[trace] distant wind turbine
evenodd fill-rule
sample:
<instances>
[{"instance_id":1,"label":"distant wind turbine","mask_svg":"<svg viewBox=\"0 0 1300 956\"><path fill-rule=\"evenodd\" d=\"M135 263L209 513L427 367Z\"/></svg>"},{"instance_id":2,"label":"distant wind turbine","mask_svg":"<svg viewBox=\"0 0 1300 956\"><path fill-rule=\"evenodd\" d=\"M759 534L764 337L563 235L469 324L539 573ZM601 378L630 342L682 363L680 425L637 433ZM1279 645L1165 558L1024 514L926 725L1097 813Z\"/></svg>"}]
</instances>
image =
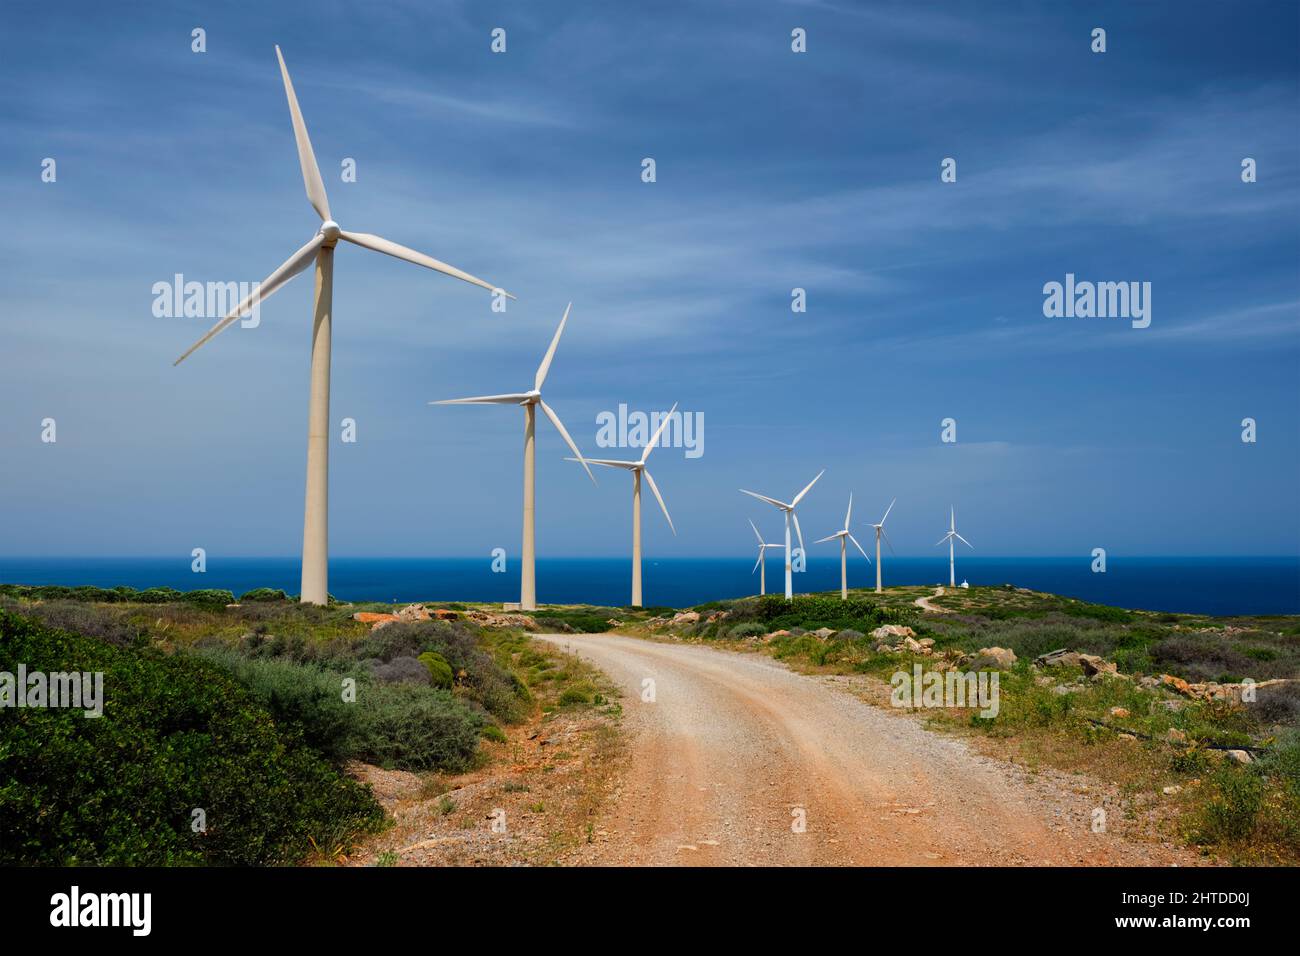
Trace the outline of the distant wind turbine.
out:
<instances>
[{"instance_id":1,"label":"distant wind turbine","mask_svg":"<svg viewBox=\"0 0 1300 956\"><path fill-rule=\"evenodd\" d=\"M480 404L521 405L525 411L523 514L523 532L521 566L521 610L536 610L535 545L535 435L536 409L540 407L585 469L591 480L596 482L580 451L556 413L541 397L541 388L546 378L571 308L571 303L567 307L555 334L536 372L534 387L526 392L472 397L429 402L433 405Z\"/></svg>"},{"instance_id":2,"label":"distant wind turbine","mask_svg":"<svg viewBox=\"0 0 1300 956\"><path fill-rule=\"evenodd\" d=\"M816 543L823 543L838 539L841 547L841 592L842 600L847 600L848 595L847 582L847 568L846 545L850 540L870 563L869 557L854 536L849 531L852 507L852 494L850 494L844 525L842 530L815 542Z\"/></svg>"},{"instance_id":3,"label":"distant wind turbine","mask_svg":"<svg viewBox=\"0 0 1300 956\"><path fill-rule=\"evenodd\" d=\"M955 588L955 540L960 540L973 549L972 544L955 531L955 506L950 512L950 528L943 538L936 542L936 546L941 544L945 541L949 542L950 554L950 586Z\"/></svg>"},{"instance_id":4,"label":"distant wind turbine","mask_svg":"<svg viewBox=\"0 0 1300 956\"><path fill-rule=\"evenodd\" d=\"M875 531L876 559L876 593L882 593L882 575L881 540L883 536L892 553L895 553L892 545L884 531L884 524L897 498L894 498L891 502L880 522L871 525Z\"/></svg>"},{"instance_id":5,"label":"distant wind turbine","mask_svg":"<svg viewBox=\"0 0 1300 956\"><path fill-rule=\"evenodd\" d=\"M788 601L793 599L792 580L790 525L793 520L801 552L805 549L795 509L797 505L824 473L824 468L792 501L788 503L740 488L741 492L773 505L783 512L785 516L785 596Z\"/></svg>"},{"instance_id":6,"label":"distant wind turbine","mask_svg":"<svg viewBox=\"0 0 1300 956\"><path fill-rule=\"evenodd\" d=\"M642 556L641 533L641 484L643 476L659 504L674 534L675 528L656 483L646 467L646 462L676 410L676 403L662 420L658 428L645 447L640 460L633 462L616 460L571 458L567 460L629 470L633 476L633 549L631 606L642 607Z\"/></svg>"},{"instance_id":7,"label":"distant wind turbine","mask_svg":"<svg viewBox=\"0 0 1300 956\"><path fill-rule=\"evenodd\" d=\"M767 549L780 548L784 546L780 544L770 543L764 542L762 537L752 520L749 520L757 539L759 548L757 561L751 573L760 572L760 596L765 595L765 553Z\"/></svg>"},{"instance_id":8,"label":"distant wind turbine","mask_svg":"<svg viewBox=\"0 0 1300 956\"><path fill-rule=\"evenodd\" d=\"M276 50L285 89L307 195L322 221L318 232L189 349L174 362L176 366L204 344L231 325L256 302L263 301L314 262L316 271L309 410L307 463L301 583L301 602L325 605L328 599L328 465L333 263L334 251L339 239L422 266L494 291L496 286L428 256L375 235L343 231L332 218L326 193L286 64L277 45Z\"/></svg>"}]
</instances>

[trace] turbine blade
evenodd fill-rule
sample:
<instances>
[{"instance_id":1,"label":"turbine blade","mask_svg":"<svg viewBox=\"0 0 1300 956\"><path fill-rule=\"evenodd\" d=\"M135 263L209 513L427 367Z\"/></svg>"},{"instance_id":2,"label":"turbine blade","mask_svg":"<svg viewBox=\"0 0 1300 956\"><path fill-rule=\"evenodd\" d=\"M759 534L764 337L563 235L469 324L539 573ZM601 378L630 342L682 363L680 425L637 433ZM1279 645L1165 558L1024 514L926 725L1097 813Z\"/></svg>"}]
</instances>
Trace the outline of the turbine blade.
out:
<instances>
[{"instance_id":1,"label":"turbine blade","mask_svg":"<svg viewBox=\"0 0 1300 956\"><path fill-rule=\"evenodd\" d=\"M848 538L850 540L863 556L870 563L871 559L854 536L849 533Z\"/></svg>"},{"instance_id":2,"label":"turbine blade","mask_svg":"<svg viewBox=\"0 0 1300 956\"><path fill-rule=\"evenodd\" d=\"M650 453L656 445L675 411L677 407L677 402L674 405L667 415L662 419L658 428L646 446L641 457L640 462L644 464Z\"/></svg>"},{"instance_id":3,"label":"turbine blade","mask_svg":"<svg viewBox=\"0 0 1300 956\"><path fill-rule=\"evenodd\" d=\"M298 250L266 279L262 282L257 290L240 303L174 362L174 366L179 364L197 349L237 320L241 314L255 301L259 302L263 301L294 277L311 265L324 238L318 235Z\"/></svg>"},{"instance_id":4,"label":"turbine blade","mask_svg":"<svg viewBox=\"0 0 1300 956\"><path fill-rule=\"evenodd\" d=\"M820 478L824 474L825 470L824 468L794 499L791 503L790 507L792 508L797 506L800 501Z\"/></svg>"},{"instance_id":5,"label":"turbine blade","mask_svg":"<svg viewBox=\"0 0 1300 956\"><path fill-rule=\"evenodd\" d=\"M675 536L675 526L674 526L665 503L655 482L651 474L647 470L642 472L649 486L660 506Z\"/></svg>"},{"instance_id":6,"label":"turbine blade","mask_svg":"<svg viewBox=\"0 0 1300 956\"><path fill-rule=\"evenodd\" d=\"M959 540L966 544L973 549L973 545L972 545L963 537L961 535L954 532L954 536Z\"/></svg>"},{"instance_id":7,"label":"turbine blade","mask_svg":"<svg viewBox=\"0 0 1300 956\"><path fill-rule=\"evenodd\" d=\"M752 568L751 574L756 573L760 566L764 555L764 551L761 547L756 562L753 569Z\"/></svg>"},{"instance_id":8,"label":"turbine blade","mask_svg":"<svg viewBox=\"0 0 1300 956\"><path fill-rule=\"evenodd\" d=\"M896 498L894 498L888 508L881 520L879 524L883 527L884 523L893 507L896 502Z\"/></svg>"},{"instance_id":9,"label":"turbine blade","mask_svg":"<svg viewBox=\"0 0 1300 956\"><path fill-rule=\"evenodd\" d=\"M340 238L363 247L395 257L465 281L476 285L494 292L498 287L456 268L431 257L376 235L343 231L339 231ZM511 300L516 297L502 291Z\"/></svg>"},{"instance_id":10,"label":"turbine blade","mask_svg":"<svg viewBox=\"0 0 1300 956\"><path fill-rule=\"evenodd\" d=\"M850 527L853 496L850 493L844 526L845 531Z\"/></svg>"},{"instance_id":11,"label":"turbine blade","mask_svg":"<svg viewBox=\"0 0 1300 956\"><path fill-rule=\"evenodd\" d=\"M538 400L543 411L582 464L592 482L596 484L594 476L585 459L554 410L544 401Z\"/></svg>"},{"instance_id":12,"label":"turbine blade","mask_svg":"<svg viewBox=\"0 0 1300 956\"><path fill-rule=\"evenodd\" d=\"M753 529L760 546L765 546L761 535L751 519L747 519L751 525L752 530Z\"/></svg>"},{"instance_id":13,"label":"turbine blade","mask_svg":"<svg viewBox=\"0 0 1300 956\"><path fill-rule=\"evenodd\" d=\"M935 547L940 545L949 539L950 535L946 533L942 538L937 541Z\"/></svg>"},{"instance_id":14,"label":"turbine blade","mask_svg":"<svg viewBox=\"0 0 1300 956\"><path fill-rule=\"evenodd\" d=\"M897 555L888 536L884 531L882 526L880 530L881 534L890 550L891 554Z\"/></svg>"},{"instance_id":15,"label":"turbine blade","mask_svg":"<svg viewBox=\"0 0 1300 956\"><path fill-rule=\"evenodd\" d=\"M277 44L275 50L278 58L289 107L296 142L307 195L322 221L332 219L325 189L287 67Z\"/></svg>"},{"instance_id":16,"label":"turbine blade","mask_svg":"<svg viewBox=\"0 0 1300 956\"><path fill-rule=\"evenodd\" d=\"M802 534L797 515L792 509L790 514L794 524L799 542L800 550L806 554L806 551Z\"/></svg>"},{"instance_id":17,"label":"turbine blade","mask_svg":"<svg viewBox=\"0 0 1300 956\"><path fill-rule=\"evenodd\" d=\"M816 540L814 543L824 543L841 537L843 533L839 532L821 539Z\"/></svg>"},{"instance_id":18,"label":"turbine blade","mask_svg":"<svg viewBox=\"0 0 1300 956\"><path fill-rule=\"evenodd\" d=\"M613 460L583 458L567 458L566 460L578 462L584 461L590 464L595 464L610 467L623 468L629 470L634 470L638 467L637 463L628 462Z\"/></svg>"},{"instance_id":19,"label":"turbine blade","mask_svg":"<svg viewBox=\"0 0 1300 956\"><path fill-rule=\"evenodd\" d=\"M547 375L571 309L571 302L566 307L561 320L548 349L536 373L534 389L539 391Z\"/></svg>"},{"instance_id":20,"label":"turbine blade","mask_svg":"<svg viewBox=\"0 0 1300 956\"><path fill-rule=\"evenodd\" d=\"M743 493L751 496L782 509L789 507L786 504L777 500L754 492L743 489L738 489Z\"/></svg>"},{"instance_id":21,"label":"turbine blade","mask_svg":"<svg viewBox=\"0 0 1300 956\"><path fill-rule=\"evenodd\" d=\"M511 393L494 395L480 396L428 402L432 405L477 404L517 404L530 396L526 393Z\"/></svg>"}]
</instances>

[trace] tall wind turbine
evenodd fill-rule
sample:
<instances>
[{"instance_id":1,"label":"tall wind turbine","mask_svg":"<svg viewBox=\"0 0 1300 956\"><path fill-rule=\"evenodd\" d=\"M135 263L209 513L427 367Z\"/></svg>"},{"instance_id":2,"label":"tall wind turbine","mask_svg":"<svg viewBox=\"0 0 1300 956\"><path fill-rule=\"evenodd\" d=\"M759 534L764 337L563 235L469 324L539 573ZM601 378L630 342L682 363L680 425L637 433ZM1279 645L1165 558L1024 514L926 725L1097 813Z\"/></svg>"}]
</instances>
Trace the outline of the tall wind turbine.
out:
<instances>
[{"instance_id":1,"label":"tall wind turbine","mask_svg":"<svg viewBox=\"0 0 1300 956\"><path fill-rule=\"evenodd\" d=\"M881 542L882 535L890 548L891 553L895 553L892 545L884 531L884 524L897 498L891 500L891 502L880 522L871 525L875 531L876 559L876 593L882 593L882 575Z\"/></svg>"},{"instance_id":2,"label":"tall wind turbine","mask_svg":"<svg viewBox=\"0 0 1300 956\"><path fill-rule=\"evenodd\" d=\"M847 568L846 545L850 540L870 563L870 559L859 543L849 530L852 507L852 494L850 494L844 525L842 530L815 542L822 543L838 539L841 547L841 592L842 600L847 600Z\"/></svg>"},{"instance_id":3,"label":"tall wind turbine","mask_svg":"<svg viewBox=\"0 0 1300 956\"><path fill-rule=\"evenodd\" d=\"M521 564L521 610L536 610L535 555L535 437L536 411L539 406L580 461L594 484L595 480L581 453L556 413L541 397L541 389L547 375L571 309L569 303L548 349L537 370L533 388L526 392L473 397L429 402L432 405L477 404L521 405L525 412L523 515L523 534Z\"/></svg>"},{"instance_id":4,"label":"tall wind turbine","mask_svg":"<svg viewBox=\"0 0 1300 956\"><path fill-rule=\"evenodd\" d=\"M343 231L332 218L326 193L286 64L277 45L276 52L285 89L307 195L322 222L317 233L261 283L259 287L175 361L176 366L204 344L234 323L251 305L267 298L314 262L316 269L309 408L307 463L301 585L302 603L326 604L328 599L328 457L333 269L334 250L339 239L425 267L494 291L497 287L438 260L375 235Z\"/></svg>"},{"instance_id":5,"label":"tall wind turbine","mask_svg":"<svg viewBox=\"0 0 1300 956\"><path fill-rule=\"evenodd\" d=\"M642 556L641 533L641 485L643 476L659 504L675 536L675 529L662 496L652 476L646 467L646 462L676 410L677 403L661 421L656 431L645 447L641 458L634 462L617 460L573 458L567 460L625 469L633 473L633 549L631 606L642 607Z\"/></svg>"},{"instance_id":6,"label":"tall wind turbine","mask_svg":"<svg viewBox=\"0 0 1300 956\"><path fill-rule=\"evenodd\" d=\"M755 567L751 572L751 574L756 571L760 572L760 596L765 595L765 553L768 549L784 547L781 544L769 543L764 542L762 537L752 520L749 521L753 529L759 544L758 556Z\"/></svg>"},{"instance_id":7,"label":"tall wind turbine","mask_svg":"<svg viewBox=\"0 0 1300 956\"><path fill-rule=\"evenodd\" d=\"M792 518L799 542L800 550L804 551L804 544L795 509L797 505L824 473L824 468L792 501L788 503L740 488L741 492L773 505L783 512L785 516L785 596L787 600L793 600L792 579L790 526Z\"/></svg>"},{"instance_id":8,"label":"tall wind turbine","mask_svg":"<svg viewBox=\"0 0 1300 956\"><path fill-rule=\"evenodd\" d=\"M941 544L945 541L949 542L950 554L950 587L955 587L955 541L960 540L973 549L971 544L955 530L955 507L950 512L950 528L943 538L936 542L936 546Z\"/></svg>"}]
</instances>

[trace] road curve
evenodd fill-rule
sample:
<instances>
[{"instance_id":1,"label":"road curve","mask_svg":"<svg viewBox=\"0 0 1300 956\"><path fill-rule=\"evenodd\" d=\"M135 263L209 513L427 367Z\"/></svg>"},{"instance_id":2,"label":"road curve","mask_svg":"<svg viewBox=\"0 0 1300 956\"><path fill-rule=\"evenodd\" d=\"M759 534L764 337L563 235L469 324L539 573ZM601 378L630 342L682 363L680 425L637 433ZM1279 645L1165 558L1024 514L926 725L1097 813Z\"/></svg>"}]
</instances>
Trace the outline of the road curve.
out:
<instances>
[{"instance_id":1,"label":"road curve","mask_svg":"<svg viewBox=\"0 0 1300 956\"><path fill-rule=\"evenodd\" d=\"M613 635L535 635L592 662L624 690L624 729L629 733L630 765L607 815L599 824L602 838L581 849L577 863L626 865L1165 865L1195 861L1169 845L1129 842L1113 834L1092 832L1090 803L1099 800L1041 781L1033 783L1009 765L979 756L959 740L926 731L916 721L866 703L822 678L797 674L766 657ZM642 699L652 686L653 701Z\"/></svg>"}]
</instances>

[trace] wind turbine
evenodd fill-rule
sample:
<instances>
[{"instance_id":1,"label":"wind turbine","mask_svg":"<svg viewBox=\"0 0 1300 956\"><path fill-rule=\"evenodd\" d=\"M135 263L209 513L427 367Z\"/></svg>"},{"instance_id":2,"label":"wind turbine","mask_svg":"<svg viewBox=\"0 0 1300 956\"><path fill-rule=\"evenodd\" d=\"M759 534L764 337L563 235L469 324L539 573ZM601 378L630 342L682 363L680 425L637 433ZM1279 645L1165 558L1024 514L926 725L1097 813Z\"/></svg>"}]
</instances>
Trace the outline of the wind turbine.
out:
<instances>
[{"instance_id":1,"label":"wind turbine","mask_svg":"<svg viewBox=\"0 0 1300 956\"><path fill-rule=\"evenodd\" d=\"M781 548L782 544L768 543L764 542L762 537L752 520L749 521L753 529L759 544L758 556L755 567L751 572L751 574L756 571L760 571L760 595L765 595L765 563L764 559L766 550L774 548Z\"/></svg>"},{"instance_id":2,"label":"wind turbine","mask_svg":"<svg viewBox=\"0 0 1300 956\"><path fill-rule=\"evenodd\" d=\"M326 605L328 598L328 460L333 268L334 251L339 239L437 271L496 292L495 286L440 261L375 235L345 231L332 219L327 196L285 61L276 46L307 195L322 222L317 233L261 283L260 287L240 303L174 362L175 366L238 319L253 303L263 301L314 262L316 267L312 345L301 587L301 602Z\"/></svg>"},{"instance_id":3,"label":"wind turbine","mask_svg":"<svg viewBox=\"0 0 1300 956\"><path fill-rule=\"evenodd\" d=\"M971 544L955 530L955 507L950 512L950 528L943 538L936 542L936 546L948 540L950 551L950 587L955 587L955 540L960 540L973 549Z\"/></svg>"},{"instance_id":4,"label":"wind turbine","mask_svg":"<svg viewBox=\"0 0 1300 956\"><path fill-rule=\"evenodd\" d=\"M657 500L675 536L675 530L662 496L652 476L646 467L646 462L676 410L676 403L661 421L656 431L645 447L641 458L634 462L615 460L572 458L567 460L629 470L633 476L633 549L631 606L642 607L641 489L643 476Z\"/></svg>"},{"instance_id":5,"label":"wind turbine","mask_svg":"<svg viewBox=\"0 0 1300 956\"><path fill-rule=\"evenodd\" d=\"M892 545L884 531L884 524L896 500L895 497L891 502L880 522L871 525L875 530L876 558L876 593L882 593L882 581L881 540L882 536L889 545L891 553L895 553Z\"/></svg>"},{"instance_id":6,"label":"wind turbine","mask_svg":"<svg viewBox=\"0 0 1300 956\"><path fill-rule=\"evenodd\" d=\"M521 610L536 610L535 553L535 437L536 411L539 406L581 463L594 484L595 479L583 456L556 413L541 397L541 388L545 380L572 307L569 303L548 349L537 370L533 388L526 392L472 397L429 402L433 405L478 404L522 405L525 412L523 515L523 534L521 564Z\"/></svg>"},{"instance_id":7,"label":"wind turbine","mask_svg":"<svg viewBox=\"0 0 1300 956\"><path fill-rule=\"evenodd\" d=\"M822 543L839 539L841 550L841 592L842 600L847 600L847 572L846 543L850 540L870 563L870 559L859 543L849 530L852 506L852 493L850 496L844 526L842 530L815 542Z\"/></svg>"},{"instance_id":8,"label":"wind turbine","mask_svg":"<svg viewBox=\"0 0 1300 956\"><path fill-rule=\"evenodd\" d=\"M790 525L792 518L799 541L800 551L804 551L804 544L795 509L797 505L824 473L824 468L792 501L788 503L740 488L741 492L773 505L783 512L785 516L785 596L788 601L793 599L792 581Z\"/></svg>"}]
</instances>

